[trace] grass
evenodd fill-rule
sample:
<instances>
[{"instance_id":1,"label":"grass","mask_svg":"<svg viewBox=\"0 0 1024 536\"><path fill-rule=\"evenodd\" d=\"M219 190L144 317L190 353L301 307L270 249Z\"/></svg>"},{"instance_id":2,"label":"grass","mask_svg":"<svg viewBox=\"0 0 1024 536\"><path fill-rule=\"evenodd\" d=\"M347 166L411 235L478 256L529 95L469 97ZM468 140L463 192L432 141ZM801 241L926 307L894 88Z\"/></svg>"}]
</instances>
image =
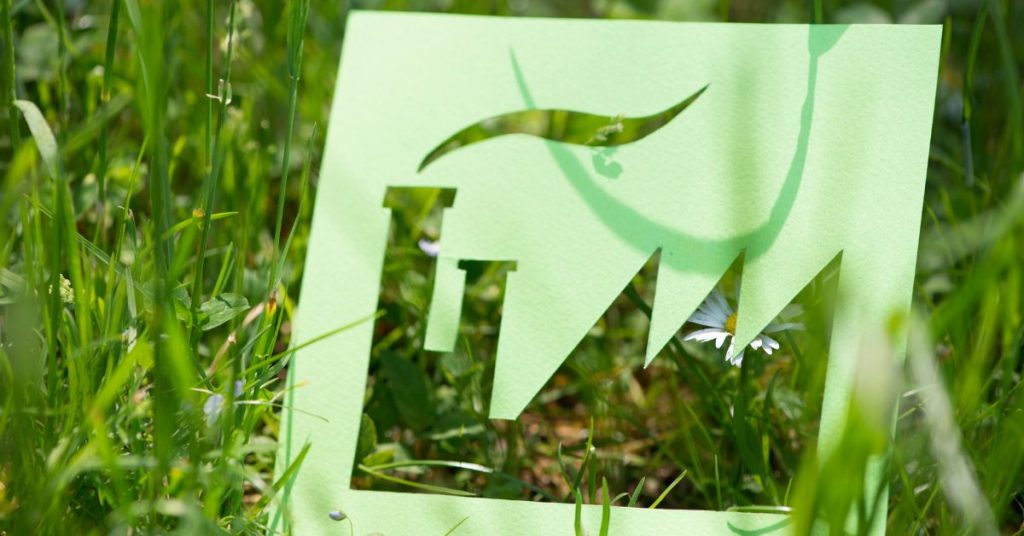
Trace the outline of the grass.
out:
<instances>
[{"instance_id":1,"label":"grass","mask_svg":"<svg viewBox=\"0 0 1024 536\"><path fill-rule=\"evenodd\" d=\"M0 533L265 532L271 507L296 466L274 469L291 329L301 277L325 124L339 56L345 9L327 0L201 2L0 0L0 395ZM679 2L634 0L615 2L451 2L443 10L483 14L776 22L892 20L941 23L945 28L913 317L895 319L912 330L908 364L888 375L899 410L892 416L869 381L842 437L841 459L813 459L828 323L829 270L800 294L807 331L783 338L782 352L739 369L726 366L714 348L676 341L651 369L642 369L642 339L653 286L649 272L633 281L517 422L503 424L485 419L506 264L469 265L471 304L457 353L442 355L419 352L431 265L416 241L433 236L443 191L399 191L388 252L360 445L355 487L553 501L643 507L792 512L798 533L822 519L836 526L870 510L860 503L864 459L887 450L888 528L892 534L1020 534L1024 529L1024 397L1019 387L1024 364L1024 118L1021 105L1024 5L1014 1L942 2L749 1ZM364 8L436 10L441 3L401 1L355 3ZM411 397L397 398L379 385L398 386ZM721 284L728 291L740 275L730 272ZM601 534L605 526L564 529Z\"/></svg>"}]
</instances>

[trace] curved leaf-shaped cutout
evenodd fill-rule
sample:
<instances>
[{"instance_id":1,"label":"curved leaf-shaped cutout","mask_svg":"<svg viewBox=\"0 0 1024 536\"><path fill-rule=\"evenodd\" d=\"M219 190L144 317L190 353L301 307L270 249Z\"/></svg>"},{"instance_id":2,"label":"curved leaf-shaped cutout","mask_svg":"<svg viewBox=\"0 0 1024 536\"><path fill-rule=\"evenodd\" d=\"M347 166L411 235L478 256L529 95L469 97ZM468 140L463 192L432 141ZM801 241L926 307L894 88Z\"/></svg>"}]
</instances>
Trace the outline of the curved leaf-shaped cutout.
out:
<instances>
[{"instance_id":1,"label":"curved leaf-shaped cutout","mask_svg":"<svg viewBox=\"0 0 1024 536\"><path fill-rule=\"evenodd\" d=\"M470 145L503 135L524 134L571 144L604 147L623 145L642 139L668 123L691 104L707 89L706 85L673 106L651 115L639 117L607 116L575 111L554 109L538 110L524 110L507 113L485 119L468 126L446 139L428 154L420 164L418 171L422 171L431 163L445 155Z\"/></svg>"}]
</instances>

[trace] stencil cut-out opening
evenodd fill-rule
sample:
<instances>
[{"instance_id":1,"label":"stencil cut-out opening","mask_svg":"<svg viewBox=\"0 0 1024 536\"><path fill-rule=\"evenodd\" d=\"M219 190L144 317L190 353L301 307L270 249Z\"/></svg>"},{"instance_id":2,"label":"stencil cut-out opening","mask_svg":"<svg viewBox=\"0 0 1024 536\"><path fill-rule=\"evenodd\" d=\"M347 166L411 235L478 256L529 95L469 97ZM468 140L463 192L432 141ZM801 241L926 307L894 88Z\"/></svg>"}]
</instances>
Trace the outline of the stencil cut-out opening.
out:
<instances>
[{"instance_id":1,"label":"stencil cut-out opening","mask_svg":"<svg viewBox=\"0 0 1024 536\"><path fill-rule=\"evenodd\" d=\"M709 88L705 86L664 110L645 116L635 117L599 115L580 111L549 109L540 110L531 109L512 112L484 119L466 127L452 135L427 154L419 166L419 172L443 156L456 150L503 135L522 134L572 144L608 148L640 140L664 126L692 104Z\"/></svg>"},{"instance_id":2,"label":"stencil cut-out opening","mask_svg":"<svg viewBox=\"0 0 1024 536\"><path fill-rule=\"evenodd\" d=\"M759 505L784 506L798 460L816 434L839 258L825 268L793 301L802 305L805 330L773 334L780 347L771 355L749 348L742 369L724 360L725 346L683 340L687 334L706 327L692 322L681 323L671 341L646 368L645 353L661 252L653 254L518 418L510 421L488 419L506 280L516 269L515 261L458 260L462 298L455 306L458 329L444 353L425 349L430 336L436 266L444 253L425 247L420 240L443 241L443 212L455 200L454 190L390 188L386 205L391 208L391 225L380 287L379 309L384 313L376 323L352 487L356 489L419 492L572 503L574 487L582 490L585 502L597 502L602 478L614 492L628 493L617 504L652 505L680 474L687 474L660 503L658 508L721 509ZM735 306L742 279L740 256L713 287ZM720 498L715 482L734 480L743 493ZM764 438L785 435L768 442L776 447L766 452ZM652 472L638 473L643 466L657 468ZM705 426L708 413L714 426Z\"/></svg>"}]
</instances>

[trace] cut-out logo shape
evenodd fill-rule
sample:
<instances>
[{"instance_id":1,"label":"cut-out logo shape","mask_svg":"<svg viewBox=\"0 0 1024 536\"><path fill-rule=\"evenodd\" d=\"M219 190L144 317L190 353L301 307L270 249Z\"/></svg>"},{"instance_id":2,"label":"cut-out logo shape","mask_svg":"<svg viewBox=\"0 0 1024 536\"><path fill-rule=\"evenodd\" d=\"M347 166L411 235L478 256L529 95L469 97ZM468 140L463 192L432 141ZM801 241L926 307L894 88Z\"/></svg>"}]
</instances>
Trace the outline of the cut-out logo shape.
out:
<instances>
[{"instance_id":1,"label":"cut-out logo shape","mask_svg":"<svg viewBox=\"0 0 1024 536\"><path fill-rule=\"evenodd\" d=\"M735 343L744 348L819 271L842 255L819 444L824 453L834 446L841 427L861 337L910 304L941 29L934 27L742 25L501 19L357 13L349 21L339 84L330 122L297 325L299 343L374 313L390 215L382 203L389 187L454 188L456 201L444 213L424 348L449 352L455 343L466 278L459 262L470 260L515 261L506 281L490 417L514 420L637 271L660 251L646 362L656 357L740 254L744 260ZM352 490L350 486L372 333L369 322L301 350L290 372L289 417L283 431L281 461L283 467L312 443L276 523L288 517L298 534L340 530L325 513L341 509L364 531L388 534L442 534L461 522L457 534L564 534L573 527L574 505ZM764 534L785 529L786 518L780 515L692 511L648 511L614 508L610 533ZM503 120L529 124L529 114L572 114L599 127L556 139L540 130L494 136ZM617 143L618 131L634 128L633 143ZM585 507L582 514L596 526L600 507Z\"/></svg>"},{"instance_id":2,"label":"cut-out logo shape","mask_svg":"<svg viewBox=\"0 0 1024 536\"><path fill-rule=\"evenodd\" d=\"M446 154L475 143L503 135L525 134L564 143L602 147L611 147L640 140L672 120L697 99L708 87L704 87L676 104L660 112L648 116L631 118L606 116L565 110L526 110L507 113L481 120L453 134L425 157L419 167L420 172L429 164ZM590 125L567 133L563 125L559 137L549 128L554 116L559 114L565 115L565 121ZM512 62L521 83L521 72L513 54ZM629 132L628 141L619 142L618 138L625 132Z\"/></svg>"}]
</instances>

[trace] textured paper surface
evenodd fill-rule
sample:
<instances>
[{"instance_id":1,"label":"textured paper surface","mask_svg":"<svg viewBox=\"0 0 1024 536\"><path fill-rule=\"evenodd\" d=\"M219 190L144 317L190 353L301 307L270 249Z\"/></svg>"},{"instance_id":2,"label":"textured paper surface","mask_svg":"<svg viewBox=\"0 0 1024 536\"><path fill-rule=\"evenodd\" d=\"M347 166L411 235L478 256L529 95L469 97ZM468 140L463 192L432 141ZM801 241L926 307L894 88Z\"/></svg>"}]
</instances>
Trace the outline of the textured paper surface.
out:
<instances>
[{"instance_id":1,"label":"textured paper surface","mask_svg":"<svg viewBox=\"0 0 1024 536\"><path fill-rule=\"evenodd\" d=\"M648 362L656 356L740 253L744 260L737 340L748 343L827 264L841 254L838 307L832 337L818 448L827 453L840 434L861 335L910 305L941 32L938 26L817 26L518 19L357 12L350 16L322 167L296 330L297 344L375 312L390 213L383 203L388 186L455 188L455 203L443 213L435 290L428 319L427 349L446 350L455 342L464 282L459 260L512 260L518 268L508 276L498 343L491 418L515 419L644 263L659 249L661 253L647 353ZM342 509L363 533L441 535L466 518L455 534L566 534L572 532L574 505L350 490L372 335L372 321L301 350L291 367L291 408L282 432L281 468L309 441L313 445L288 493L285 514L296 534L348 533L348 524L331 521L326 513ZM634 118L662 111L707 86L698 99L660 130L597 158L593 148L520 135L501 136L448 153L419 171L422 159L452 134L486 118L527 109L560 109ZM786 531L787 517L776 515L613 508L610 534L766 534ZM600 524L600 506L586 506L583 523L593 531Z\"/></svg>"}]
</instances>

